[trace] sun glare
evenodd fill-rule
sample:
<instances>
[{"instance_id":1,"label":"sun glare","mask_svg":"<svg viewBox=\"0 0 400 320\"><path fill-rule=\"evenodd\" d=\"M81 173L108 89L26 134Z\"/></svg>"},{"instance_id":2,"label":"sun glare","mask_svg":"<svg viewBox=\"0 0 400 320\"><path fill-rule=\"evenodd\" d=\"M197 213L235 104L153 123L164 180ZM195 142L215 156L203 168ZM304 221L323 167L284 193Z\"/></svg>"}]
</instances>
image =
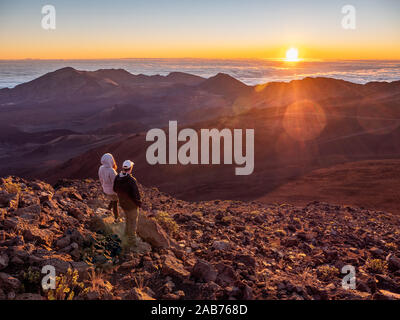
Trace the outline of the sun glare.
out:
<instances>
[{"instance_id":1,"label":"sun glare","mask_svg":"<svg viewBox=\"0 0 400 320\"><path fill-rule=\"evenodd\" d=\"M286 61L290 62L294 62L299 61L298 54L298 49L294 48L290 48L286 53Z\"/></svg>"}]
</instances>

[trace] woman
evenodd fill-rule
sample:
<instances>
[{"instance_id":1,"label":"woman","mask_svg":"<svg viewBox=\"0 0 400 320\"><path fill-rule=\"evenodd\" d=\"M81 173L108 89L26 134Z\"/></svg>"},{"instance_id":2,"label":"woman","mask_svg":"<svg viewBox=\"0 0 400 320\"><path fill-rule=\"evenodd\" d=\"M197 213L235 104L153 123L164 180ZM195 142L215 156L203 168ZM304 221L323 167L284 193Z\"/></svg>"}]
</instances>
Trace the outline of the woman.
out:
<instances>
[{"instance_id":1,"label":"woman","mask_svg":"<svg viewBox=\"0 0 400 320\"><path fill-rule=\"evenodd\" d=\"M113 156L109 153L107 153L102 156L101 161L101 165L98 172L99 177L103 190L107 197L110 201L109 208L113 210L115 221L118 222L119 220L118 197L117 194L113 191L113 187L115 178L117 175L117 171L116 173L117 166Z\"/></svg>"}]
</instances>

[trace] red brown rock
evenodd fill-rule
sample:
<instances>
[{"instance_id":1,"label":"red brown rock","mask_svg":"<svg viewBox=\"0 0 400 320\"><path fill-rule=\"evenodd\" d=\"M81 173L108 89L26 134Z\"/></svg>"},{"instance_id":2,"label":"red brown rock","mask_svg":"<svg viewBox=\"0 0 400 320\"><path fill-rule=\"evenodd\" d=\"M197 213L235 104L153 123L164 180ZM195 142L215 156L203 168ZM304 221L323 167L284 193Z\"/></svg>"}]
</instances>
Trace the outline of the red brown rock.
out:
<instances>
[{"instance_id":1,"label":"red brown rock","mask_svg":"<svg viewBox=\"0 0 400 320\"><path fill-rule=\"evenodd\" d=\"M204 282L212 282L216 280L217 276L217 271L212 264L211 264L206 261L202 260L198 260L193 269L191 273L191 274L194 278Z\"/></svg>"},{"instance_id":2,"label":"red brown rock","mask_svg":"<svg viewBox=\"0 0 400 320\"><path fill-rule=\"evenodd\" d=\"M137 233L142 239L150 244L154 247L159 248L170 248L170 239L166 233L153 218L148 218L143 212L139 217Z\"/></svg>"},{"instance_id":3,"label":"red brown rock","mask_svg":"<svg viewBox=\"0 0 400 320\"><path fill-rule=\"evenodd\" d=\"M188 278L190 276L190 272L185 269L183 265L178 259L171 255L167 255L164 260L163 264L162 265L162 270L161 270L164 275L168 275L176 277L182 279Z\"/></svg>"}]
</instances>

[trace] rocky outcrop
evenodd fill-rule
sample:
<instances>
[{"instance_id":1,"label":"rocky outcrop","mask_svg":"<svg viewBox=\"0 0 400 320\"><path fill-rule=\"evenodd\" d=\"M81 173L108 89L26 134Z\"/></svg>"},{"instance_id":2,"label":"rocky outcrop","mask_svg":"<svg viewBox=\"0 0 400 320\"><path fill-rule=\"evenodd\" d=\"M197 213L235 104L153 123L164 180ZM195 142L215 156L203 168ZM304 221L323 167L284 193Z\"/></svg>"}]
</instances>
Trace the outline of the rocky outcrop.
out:
<instances>
[{"instance_id":1,"label":"rocky outcrop","mask_svg":"<svg viewBox=\"0 0 400 320\"><path fill-rule=\"evenodd\" d=\"M193 203L175 199L155 189L141 188L143 203L138 228L139 237L136 247L124 248L123 240L124 222L115 223L99 184L95 181L61 180L54 187L40 181L28 181L15 177L0 180L0 299L36 300L41 299L68 299L64 294L44 291L40 284L43 266L53 266L65 283L74 294L73 299L132 299L139 300L162 299L345 299L399 299L400 289L400 235L397 230L400 218L389 213L347 206L340 206L318 202L313 202L304 207L285 205L267 205L256 202L224 201L217 200ZM355 267L357 281L355 290L342 287L342 280L348 271L345 266ZM69 270L77 270L75 275Z\"/></svg>"},{"instance_id":2,"label":"rocky outcrop","mask_svg":"<svg viewBox=\"0 0 400 320\"><path fill-rule=\"evenodd\" d=\"M169 237L163 229L159 225L154 219L148 217L143 213L139 215L137 231L138 235L144 240L149 243L153 246L159 248L169 248L170 244L170 240Z\"/></svg>"}]
</instances>

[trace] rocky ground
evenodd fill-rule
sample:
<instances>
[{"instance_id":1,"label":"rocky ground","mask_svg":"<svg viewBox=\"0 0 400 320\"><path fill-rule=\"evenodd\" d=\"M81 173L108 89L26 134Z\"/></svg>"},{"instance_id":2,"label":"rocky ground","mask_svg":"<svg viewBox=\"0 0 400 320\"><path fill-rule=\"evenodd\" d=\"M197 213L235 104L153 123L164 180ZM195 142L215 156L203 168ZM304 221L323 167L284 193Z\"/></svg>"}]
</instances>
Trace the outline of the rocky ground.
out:
<instances>
[{"instance_id":1,"label":"rocky ground","mask_svg":"<svg viewBox=\"0 0 400 320\"><path fill-rule=\"evenodd\" d=\"M40 181L28 181L15 177L0 179L0 299L231 299L400 299L400 218L389 213L352 207L313 202L304 207L296 207L285 204L268 205L257 202L226 201L188 202L175 199L154 189L141 188L144 203L138 231L142 241L130 253L121 248L123 224L114 224L98 182L91 180L63 180L52 186ZM42 266L53 265L57 272L57 289L44 291L41 286ZM346 265L353 265L356 271L356 289L342 289L342 267Z\"/></svg>"}]
</instances>

